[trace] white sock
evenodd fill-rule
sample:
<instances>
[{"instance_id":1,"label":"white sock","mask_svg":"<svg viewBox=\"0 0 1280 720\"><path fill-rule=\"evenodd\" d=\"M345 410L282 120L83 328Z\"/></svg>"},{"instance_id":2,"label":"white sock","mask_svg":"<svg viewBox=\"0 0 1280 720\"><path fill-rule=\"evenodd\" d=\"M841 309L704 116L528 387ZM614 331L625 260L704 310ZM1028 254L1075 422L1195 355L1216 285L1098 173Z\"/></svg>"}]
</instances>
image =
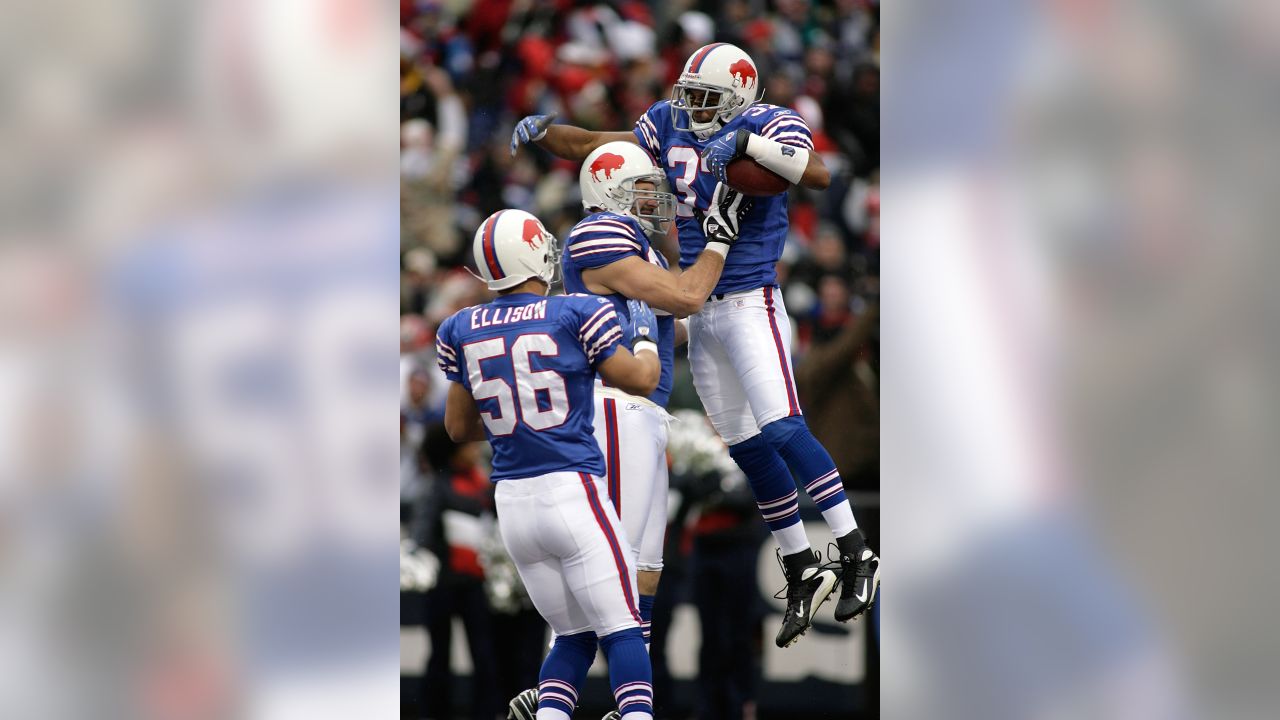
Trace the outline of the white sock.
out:
<instances>
[{"instance_id":1,"label":"white sock","mask_svg":"<svg viewBox=\"0 0 1280 720\"><path fill-rule=\"evenodd\" d=\"M544 708L540 707L537 711L536 716L536 720L570 720L570 716L566 713L559 709L553 708Z\"/></svg>"},{"instance_id":2,"label":"white sock","mask_svg":"<svg viewBox=\"0 0 1280 720\"><path fill-rule=\"evenodd\" d=\"M773 536L778 543L784 556L793 554L811 548L802 522L798 522L782 529L772 531Z\"/></svg>"},{"instance_id":3,"label":"white sock","mask_svg":"<svg viewBox=\"0 0 1280 720\"><path fill-rule=\"evenodd\" d=\"M842 537L857 528L857 524L848 501L847 500L821 512L824 518L829 526L834 537Z\"/></svg>"}]
</instances>

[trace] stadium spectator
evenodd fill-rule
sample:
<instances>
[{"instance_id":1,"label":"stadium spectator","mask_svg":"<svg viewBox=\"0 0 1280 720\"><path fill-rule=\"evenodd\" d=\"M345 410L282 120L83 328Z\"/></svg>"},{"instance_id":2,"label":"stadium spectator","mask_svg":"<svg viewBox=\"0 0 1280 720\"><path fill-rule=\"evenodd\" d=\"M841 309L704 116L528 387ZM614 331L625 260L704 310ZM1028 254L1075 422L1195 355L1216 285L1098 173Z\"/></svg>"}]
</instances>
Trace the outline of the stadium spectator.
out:
<instances>
[{"instance_id":1,"label":"stadium spectator","mask_svg":"<svg viewBox=\"0 0 1280 720\"><path fill-rule=\"evenodd\" d=\"M412 538L442 561L436 586L426 594L427 627L433 651L428 662L425 679L425 711L428 718L453 718L451 654L453 618L461 618L465 629L472 663L470 717L474 720L492 720L497 703L492 691L496 681L496 660L494 655L492 617L484 587L484 573L477 550L493 512L492 486L480 462L479 443L454 443L441 422L427 428L420 455L424 471L431 479L414 512Z\"/></svg>"},{"instance_id":2,"label":"stadium spectator","mask_svg":"<svg viewBox=\"0 0 1280 720\"><path fill-rule=\"evenodd\" d=\"M796 368L795 378L808 422L816 437L828 447L848 490L875 491L879 485L879 431L878 364L873 348L879 323L878 306L870 305L857 316L850 309L850 293L845 279L838 275L826 275L820 282L819 300L812 319L805 325L812 345Z\"/></svg>"}]
</instances>

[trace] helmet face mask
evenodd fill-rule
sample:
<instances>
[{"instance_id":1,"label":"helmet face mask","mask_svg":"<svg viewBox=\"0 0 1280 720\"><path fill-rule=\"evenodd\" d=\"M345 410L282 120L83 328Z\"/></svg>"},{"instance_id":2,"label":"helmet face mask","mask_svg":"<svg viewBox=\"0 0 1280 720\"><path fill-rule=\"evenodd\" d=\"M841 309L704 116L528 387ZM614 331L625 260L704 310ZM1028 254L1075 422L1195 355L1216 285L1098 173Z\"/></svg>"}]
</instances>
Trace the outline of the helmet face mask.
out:
<instances>
[{"instance_id":1,"label":"helmet face mask","mask_svg":"<svg viewBox=\"0 0 1280 720\"><path fill-rule=\"evenodd\" d=\"M676 130L693 132L701 136L712 134L736 116L738 107L745 104L739 96L720 87L687 81L677 81L673 88L670 105L672 116L673 126ZM712 117L700 122L694 115L710 112Z\"/></svg>"},{"instance_id":2,"label":"helmet face mask","mask_svg":"<svg viewBox=\"0 0 1280 720\"><path fill-rule=\"evenodd\" d=\"M614 210L635 217L648 232L665 234L676 213L675 195L665 190L665 179L660 173L656 173L628 178L619 183L616 192L618 204ZM636 188L637 183L645 183L653 186L649 188Z\"/></svg>"},{"instance_id":3,"label":"helmet face mask","mask_svg":"<svg viewBox=\"0 0 1280 720\"><path fill-rule=\"evenodd\" d=\"M579 176L583 205L586 211L603 210L635 218L647 233L665 233L676 214L676 198L668 189L665 175L655 164L647 151L632 143L622 141L603 144L584 160Z\"/></svg>"},{"instance_id":4,"label":"helmet face mask","mask_svg":"<svg viewBox=\"0 0 1280 720\"><path fill-rule=\"evenodd\" d=\"M669 105L673 128L678 131L691 132L701 140L705 140L721 130L748 107L759 100L758 70L749 56L738 47L724 43L715 43L699 49L687 60L683 71L673 87Z\"/></svg>"}]
</instances>

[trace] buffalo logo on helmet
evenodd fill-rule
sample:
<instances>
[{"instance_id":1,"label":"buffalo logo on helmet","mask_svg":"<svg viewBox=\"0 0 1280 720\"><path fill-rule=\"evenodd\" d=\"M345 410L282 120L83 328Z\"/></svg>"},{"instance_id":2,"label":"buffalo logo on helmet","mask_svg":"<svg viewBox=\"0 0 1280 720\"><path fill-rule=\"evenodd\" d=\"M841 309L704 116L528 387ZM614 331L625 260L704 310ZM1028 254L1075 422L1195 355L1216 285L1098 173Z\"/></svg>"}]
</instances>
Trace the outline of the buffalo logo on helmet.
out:
<instances>
[{"instance_id":1,"label":"buffalo logo on helmet","mask_svg":"<svg viewBox=\"0 0 1280 720\"><path fill-rule=\"evenodd\" d=\"M754 87L757 81L757 72L755 67L746 59L741 59L729 65L729 70L741 87L745 88ZM748 86L747 80L749 77L752 85Z\"/></svg>"},{"instance_id":2,"label":"buffalo logo on helmet","mask_svg":"<svg viewBox=\"0 0 1280 720\"><path fill-rule=\"evenodd\" d=\"M526 219L523 224L522 238L524 243L529 246L531 250L535 250L543 243L543 229L537 220L531 219Z\"/></svg>"},{"instance_id":3,"label":"buffalo logo on helmet","mask_svg":"<svg viewBox=\"0 0 1280 720\"><path fill-rule=\"evenodd\" d=\"M622 156L611 153L604 153L591 163L590 170L593 181L600 182L597 173L603 171L605 179L611 179L614 171L620 169L623 165L625 160Z\"/></svg>"}]
</instances>

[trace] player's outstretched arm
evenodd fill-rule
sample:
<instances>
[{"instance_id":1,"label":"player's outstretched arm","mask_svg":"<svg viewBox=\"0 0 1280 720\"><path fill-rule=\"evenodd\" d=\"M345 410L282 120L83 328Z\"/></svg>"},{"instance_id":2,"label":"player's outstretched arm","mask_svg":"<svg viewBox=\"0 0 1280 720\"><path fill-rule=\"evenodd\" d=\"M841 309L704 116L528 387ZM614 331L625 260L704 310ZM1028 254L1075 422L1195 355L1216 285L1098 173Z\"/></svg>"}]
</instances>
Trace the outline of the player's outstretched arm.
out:
<instances>
[{"instance_id":1,"label":"player's outstretched arm","mask_svg":"<svg viewBox=\"0 0 1280 720\"><path fill-rule=\"evenodd\" d=\"M446 430L451 439L458 443L482 440L486 439L480 414L474 398L464 386L458 383L451 383L446 401L445 418Z\"/></svg>"},{"instance_id":2,"label":"player's outstretched arm","mask_svg":"<svg viewBox=\"0 0 1280 720\"><path fill-rule=\"evenodd\" d=\"M633 255L602 267L583 270L582 277L590 291L600 294L620 293L626 297L644 301L654 308L682 317L698 312L719 280L724 264L724 257L717 253L703 251L693 266L681 273L668 271Z\"/></svg>"},{"instance_id":3,"label":"player's outstretched arm","mask_svg":"<svg viewBox=\"0 0 1280 720\"><path fill-rule=\"evenodd\" d=\"M695 214L707 238L707 244L693 265L681 273L666 271L633 255L601 267L584 270L582 277L588 288L598 294L618 293L681 317L698 313L719 281L727 255L738 236L741 219L750 206L739 193L721 182L714 192L708 210L696 209Z\"/></svg>"},{"instance_id":4,"label":"player's outstretched arm","mask_svg":"<svg viewBox=\"0 0 1280 720\"><path fill-rule=\"evenodd\" d=\"M578 161L585 159L590 153L600 146L609 142L624 141L639 144L635 134L629 131L612 132L592 131L569 125L552 125L557 116L555 113L547 115L537 115L524 117L516 126L511 139L511 155L515 155L520 145L534 142L552 154L562 158Z\"/></svg>"}]
</instances>

